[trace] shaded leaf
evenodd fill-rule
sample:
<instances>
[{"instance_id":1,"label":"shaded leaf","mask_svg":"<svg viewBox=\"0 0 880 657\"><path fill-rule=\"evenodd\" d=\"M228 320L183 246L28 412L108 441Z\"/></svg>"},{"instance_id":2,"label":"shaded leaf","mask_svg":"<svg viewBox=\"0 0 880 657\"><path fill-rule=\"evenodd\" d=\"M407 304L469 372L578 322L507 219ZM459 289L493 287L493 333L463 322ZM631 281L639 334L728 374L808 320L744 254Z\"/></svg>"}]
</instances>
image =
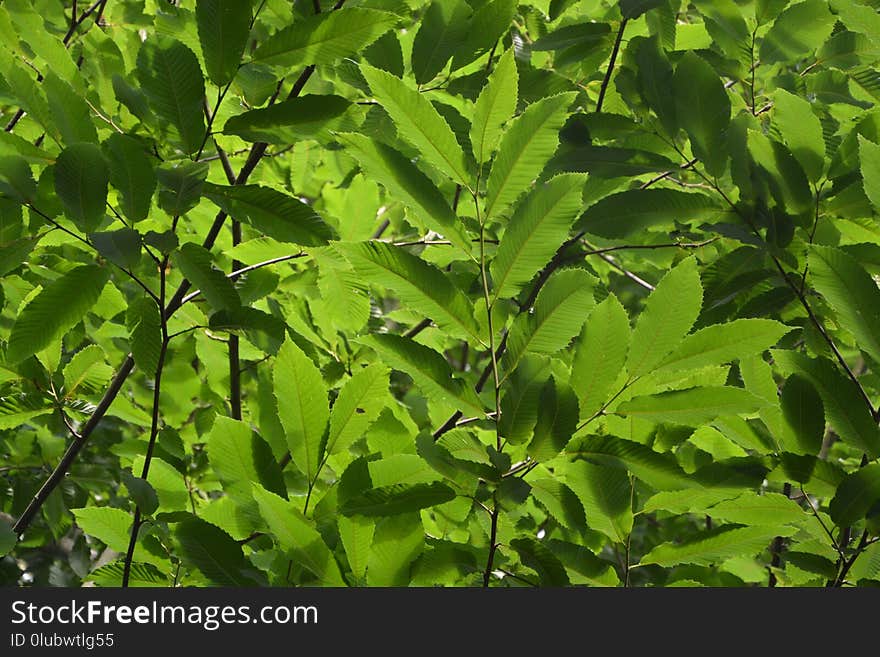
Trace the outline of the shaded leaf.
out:
<instances>
[{"instance_id":1,"label":"shaded leaf","mask_svg":"<svg viewBox=\"0 0 880 657\"><path fill-rule=\"evenodd\" d=\"M221 86L232 80L235 76L248 39L252 17L251 0L197 0L195 10L197 27L206 70L209 78L214 84Z\"/></svg>"},{"instance_id":2,"label":"shaded leaf","mask_svg":"<svg viewBox=\"0 0 880 657\"><path fill-rule=\"evenodd\" d=\"M869 514L877 511L875 507L880 499L880 464L870 464L848 475L840 484L829 506L830 515L836 524L841 527L848 527L854 524Z\"/></svg>"},{"instance_id":3,"label":"shaded leaf","mask_svg":"<svg viewBox=\"0 0 880 657\"><path fill-rule=\"evenodd\" d=\"M180 41L169 39L147 39L141 46L137 59L137 72L139 81L152 109L157 116L171 124L180 140L180 145L184 153L191 154L198 150L206 135L203 107L205 92L204 81L196 54Z\"/></svg>"},{"instance_id":4,"label":"shaded leaf","mask_svg":"<svg viewBox=\"0 0 880 657\"><path fill-rule=\"evenodd\" d=\"M253 569L245 558L241 546L225 532L201 519L192 518L176 524L174 535L181 548L180 557L187 566L197 568L213 585L226 586L253 586L260 582Z\"/></svg>"},{"instance_id":5,"label":"shaded leaf","mask_svg":"<svg viewBox=\"0 0 880 657\"><path fill-rule=\"evenodd\" d=\"M66 214L81 230L88 231L94 230L104 218L110 174L107 162L98 146L90 143L77 143L65 148L57 158L54 173L54 181L55 191L63 206Z\"/></svg>"}]
</instances>

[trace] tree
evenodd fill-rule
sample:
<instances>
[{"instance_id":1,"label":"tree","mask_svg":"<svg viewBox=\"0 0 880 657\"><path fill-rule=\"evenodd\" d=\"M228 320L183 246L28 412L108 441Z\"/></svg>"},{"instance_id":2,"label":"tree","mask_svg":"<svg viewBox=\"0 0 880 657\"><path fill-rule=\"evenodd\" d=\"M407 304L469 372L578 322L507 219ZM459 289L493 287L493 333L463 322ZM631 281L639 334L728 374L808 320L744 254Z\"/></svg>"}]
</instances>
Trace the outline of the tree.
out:
<instances>
[{"instance_id":1,"label":"tree","mask_svg":"<svg viewBox=\"0 0 880 657\"><path fill-rule=\"evenodd\" d=\"M437 0L409 5L339 0L335 5L237 0L76 2L9 0L2 5L0 184L3 361L0 365L0 549L3 581L44 585L612 586L875 585L880 578L880 379L880 255L880 125L877 112L880 15L859 0L776 2L637 0L598 3Z\"/></svg>"}]
</instances>

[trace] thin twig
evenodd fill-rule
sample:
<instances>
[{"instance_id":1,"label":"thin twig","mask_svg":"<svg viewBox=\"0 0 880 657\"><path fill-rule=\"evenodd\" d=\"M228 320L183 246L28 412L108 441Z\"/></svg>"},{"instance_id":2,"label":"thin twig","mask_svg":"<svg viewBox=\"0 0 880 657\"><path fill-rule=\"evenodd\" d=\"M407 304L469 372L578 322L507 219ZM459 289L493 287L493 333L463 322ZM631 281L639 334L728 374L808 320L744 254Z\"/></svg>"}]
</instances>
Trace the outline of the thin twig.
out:
<instances>
[{"instance_id":1,"label":"thin twig","mask_svg":"<svg viewBox=\"0 0 880 657\"><path fill-rule=\"evenodd\" d=\"M228 279L234 280L246 273L278 263L300 258L306 257L306 253L300 252L300 253L277 257L272 259L237 269L226 275ZM201 294L201 290L196 290L182 298L178 307L190 302Z\"/></svg>"},{"instance_id":2,"label":"thin twig","mask_svg":"<svg viewBox=\"0 0 880 657\"><path fill-rule=\"evenodd\" d=\"M150 434L141 475L142 480L147 481L155 445L159 431L161 382L169 341L167 318L160 314L162 339L156 370L154 374ZM136 505L128 547L123 568L122 587L128 587L132 561L137 542L141 521L141 507ZM159 308L164 307L166 284L165 266L160 271L160 299Z\"/></svg>"}]
</instances>

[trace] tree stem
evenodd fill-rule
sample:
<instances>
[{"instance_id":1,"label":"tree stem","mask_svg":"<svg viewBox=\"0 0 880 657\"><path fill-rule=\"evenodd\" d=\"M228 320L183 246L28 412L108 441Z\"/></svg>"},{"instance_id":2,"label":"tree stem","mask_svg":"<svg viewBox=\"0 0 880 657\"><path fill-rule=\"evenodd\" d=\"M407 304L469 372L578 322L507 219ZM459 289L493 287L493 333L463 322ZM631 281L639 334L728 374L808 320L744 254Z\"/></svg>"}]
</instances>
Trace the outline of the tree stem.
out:
<instances>
[{"instance_id":1,"label":"tree stem","mask_svg":"<svg viewBox=\"0 0 880 657\"><path fill-rule=\"evenodd\" d=\"M607 90L611 80L616 63L628 19L624 18L621 22L618 30L607 70L601 86L595 112L597 113L601 112L604 102Z\"/></svg>"}]
</instances>

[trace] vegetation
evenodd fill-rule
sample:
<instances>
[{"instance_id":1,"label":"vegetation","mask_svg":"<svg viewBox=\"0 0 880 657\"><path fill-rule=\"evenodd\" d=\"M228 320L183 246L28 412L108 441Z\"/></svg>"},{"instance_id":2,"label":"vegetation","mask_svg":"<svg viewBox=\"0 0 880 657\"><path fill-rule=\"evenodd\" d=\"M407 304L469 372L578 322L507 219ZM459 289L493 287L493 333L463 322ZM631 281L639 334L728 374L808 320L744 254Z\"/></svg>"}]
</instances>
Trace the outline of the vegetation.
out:
<instances>
[{"instance_id":1,"label":"vegetation","mask_svg":"<svg viewBox=\"0 0 880 657\"><path fill-rule=\"evenodd\" d=\"M845 586L880 584L880 110L880 15L877 0L337 0L196 0L7 0L0 5L0 273L3 279L0 324L0 581L11 585L98 586Z\"/></svg>"}]
</instances>

